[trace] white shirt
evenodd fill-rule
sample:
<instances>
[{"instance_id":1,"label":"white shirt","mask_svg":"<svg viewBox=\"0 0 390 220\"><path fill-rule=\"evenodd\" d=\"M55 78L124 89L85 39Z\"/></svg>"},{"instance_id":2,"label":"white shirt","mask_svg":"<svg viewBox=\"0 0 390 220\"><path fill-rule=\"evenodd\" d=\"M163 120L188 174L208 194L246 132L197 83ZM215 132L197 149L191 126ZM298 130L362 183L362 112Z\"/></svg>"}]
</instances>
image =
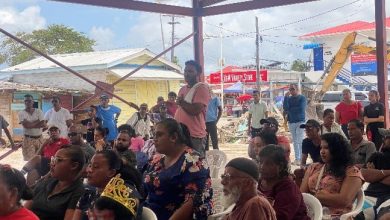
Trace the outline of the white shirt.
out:
<instances>
[{"instance_id":1,"label":"white shirt","mask_svg":"<svg viewBox=\"0 0 390 220\"><path fill-rule=\"evenodd\" d=\"M251 121L251 127L256 128L261 128L260 120L266 118L266 113L268 110L267 104L265 102L261 101L260 100L258 104L254 103L250 104L249 111L249 112L252 116Z\"/></svg>"},{"instance_id":2,"label":"white shirt","mask_svg":"<svg viewBox=\"0 0 390 220\"><path fill-rule=\"evenodd\" d=\"M44 120L44 116L42 111L39 109L34 109L33 113L31 114L23 110L18 113L19 121L19 123L21 123L25 120L29 121L27 122L32 122L37 120L42 121ZM24 131L24 135L37 136L43 135L42 134L42 128L24 128L23 131Z\"/></svg>"},{"instance_id":3,"label":"white shirt","mask_svg":"<svg viewBox=\"0 0 390 220\"><path fill-rule=\"evenodd\" d=\"M348 139L345 135L340 125L336 123L332 123L330 131L328 131L322 123L320 133L320 135L332 132L333 133L337 133L341 135L348 140Z\"/></svg>"},{"instance_id":4,"label":"white shirt","mask_svg":"<svg viewBox=\"0 0 390 220\"><path fill-rule=\"evenodd\" d=\"M60 130L60 136L66 138L67 138L68 131L68 127L66 123L67 120L71 120L74 118L73 117L67 109L61 107L59 111L55 111L55 109L53 108L47 111L44 117L44 121L45 119L49 128L53 125L57 126Z\"/></svg>"},{"instance_id":5,"label":"white shirt","mask_svg":"<svg viewBox=\"0 0 390 220\"><path fill-rule=\"evenodd\" d=\"M147 117L145 121L142 117L139 121L138 114L138 112L135 112L132 116L126 123L127 124L131 126L132 126L135 131L136 135L141 135L139 136L145 137L147 134L150 138L150 126L151 124L150 119L150 115L147 115Z\"/></svg>"}]
</instances>

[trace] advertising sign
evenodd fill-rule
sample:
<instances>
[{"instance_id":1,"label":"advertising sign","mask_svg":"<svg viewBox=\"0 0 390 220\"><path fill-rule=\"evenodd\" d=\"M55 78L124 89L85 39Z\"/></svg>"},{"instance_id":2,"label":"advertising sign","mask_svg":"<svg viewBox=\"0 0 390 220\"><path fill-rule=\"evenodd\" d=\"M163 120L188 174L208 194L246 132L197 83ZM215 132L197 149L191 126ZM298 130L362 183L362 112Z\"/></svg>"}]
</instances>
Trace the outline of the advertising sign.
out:
<instances>
[{"instance_id":1,"label":"advertising sign","mask_svg":"<svg viewBox=\"0 0 390 220\"><path fill-rule=\"evenodd\" d=\"M237 73L232 72L228 73L224 73L223 76L224 83L235 83L239 81L242 82L256 82L256 71L254 70L249 70L245 72L235 72ZM221 80L220 78L221 78L219 73L214 73L210 74L209 79L210 84L220 84ZM267 81L268 79L268 74L267 70L260 70L260 77L262 81Z\"/></svg>"},{"instance_id":2,"label":"advertising sign","mask_svg":"<svg viewBox=\"0 0 390 220\"><path fill-rule=\"evenodd\" d=\"M376 55L368 54L354 54L352 55L351 56L351 71L353 75L376 75L377 71L377 66Z\"/></svg>"}]
</instances>

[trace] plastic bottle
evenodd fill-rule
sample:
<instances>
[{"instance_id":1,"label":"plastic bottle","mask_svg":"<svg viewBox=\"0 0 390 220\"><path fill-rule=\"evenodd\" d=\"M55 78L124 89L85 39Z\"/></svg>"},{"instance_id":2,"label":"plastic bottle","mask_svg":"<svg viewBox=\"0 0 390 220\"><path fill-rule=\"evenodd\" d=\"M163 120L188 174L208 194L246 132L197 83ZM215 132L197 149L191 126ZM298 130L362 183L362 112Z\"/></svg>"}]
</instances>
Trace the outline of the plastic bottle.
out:
<instances>
[{"instance_id":1,"label":"plastic bottle","mask_svg":"<svg viewBox=\"0 0 390 220\"><path fill-rule=\"evenodd\" d=\"M328 207L323 207L322 212L323 210L323 218L321 219L325 220L329 220L333 219L331 217L331 213Z\"/></svg>"}]
</instances>

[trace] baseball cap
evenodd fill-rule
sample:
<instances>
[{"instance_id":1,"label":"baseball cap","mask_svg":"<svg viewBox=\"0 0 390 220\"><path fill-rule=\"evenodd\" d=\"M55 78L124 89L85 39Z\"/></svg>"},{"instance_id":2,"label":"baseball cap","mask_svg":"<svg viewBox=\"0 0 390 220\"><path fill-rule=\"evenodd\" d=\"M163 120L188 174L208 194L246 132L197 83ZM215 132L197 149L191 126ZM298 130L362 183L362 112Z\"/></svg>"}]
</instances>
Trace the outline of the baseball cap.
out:
<instances>
[{"instance_id":1,"label":"baseball cap","mask_svg":"<svg viewBox=\"0 0 390 220\"><path fill-rule=\"evenodd\" d=\"M100 99L109 99L109 98L106 94L102 94L100 97Z\"/></svg>"},{"instance_id":2,"label":"baseball cap","mask_svg":"<svg viewBox=\"0 0 390 220\"><path fill-rule=\"evenodd\" d=\"M261 126L262 125L266 123L276 125L274 126L279 127L279 124L277 120L273 117L269 117L265 119L261 119L260 122Z\"/></svg>"},{"instance_id":3,"label":"baseball cap","mask_svg":"<svg viewBox=\"0 0 390 220\"><path fill-rule=\"evenodd\" d=\"M319 122L313 119L308 120L305 124L301 124L300 127L301 128L311 127L315 127L320 128L320 126L321 126Z\"/></svg>"}]
</instances>

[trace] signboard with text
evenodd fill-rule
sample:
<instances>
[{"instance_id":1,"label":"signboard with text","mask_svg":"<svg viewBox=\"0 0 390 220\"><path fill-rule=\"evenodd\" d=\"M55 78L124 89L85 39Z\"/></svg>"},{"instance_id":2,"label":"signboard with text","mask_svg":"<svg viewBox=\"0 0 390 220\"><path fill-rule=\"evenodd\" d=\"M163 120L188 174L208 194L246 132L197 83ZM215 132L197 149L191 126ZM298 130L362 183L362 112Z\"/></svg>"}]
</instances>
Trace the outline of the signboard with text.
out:
<instances>
[{"instance_id":1,"label":"signboard with text","mask_svg":"<svg viewBox=\"0 0 390 220\"><path fill-rule=\"evenodd\" d=\"M256 71L254 70L249 70L245 72L238 72L224 73L223 76L223 82L226 83L235 83L239 81L242 82L256 82ZM214 73L210 74L209 79L210 84L220 84L221 80L221 76L220 73ZM260 70L260 77L262 81L268 81L268 74L267 70Z\"/></svg>"},{"instance_id":2,"label":"signboard with text","mask_svg":"<svg viewBox=\"0 0 390 220\"><path fill-rule=\"evenodd\" d=\"M377 66L376 55L370 54L352 54L351 57L351 71L353 75L376 75L377 71Z\"/></svg>"}]
</instances>

